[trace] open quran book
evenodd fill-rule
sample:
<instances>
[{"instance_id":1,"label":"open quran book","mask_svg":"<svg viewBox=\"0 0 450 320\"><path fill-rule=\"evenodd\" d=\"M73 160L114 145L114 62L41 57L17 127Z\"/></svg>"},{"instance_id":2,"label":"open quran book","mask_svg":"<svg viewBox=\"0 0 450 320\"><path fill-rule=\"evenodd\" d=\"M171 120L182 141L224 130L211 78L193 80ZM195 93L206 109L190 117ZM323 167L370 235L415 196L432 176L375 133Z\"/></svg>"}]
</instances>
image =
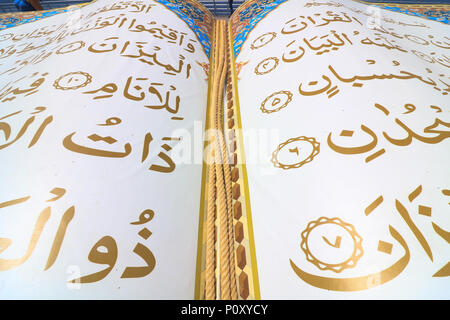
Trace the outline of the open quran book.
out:
<instances>
[{"instance_id":1,"label":"open quran book","mask_svg":"<svg viewBox=\"0 0 450 320\"><path fill-rule=\"evenodd\" d=\"M450 250L450 42L448 21L439 21L348 0L248 0L227 19L216 18L201 4L193 0L99 0L0 31L0 299L450 299Z\"/></svg>"}]
</instances>

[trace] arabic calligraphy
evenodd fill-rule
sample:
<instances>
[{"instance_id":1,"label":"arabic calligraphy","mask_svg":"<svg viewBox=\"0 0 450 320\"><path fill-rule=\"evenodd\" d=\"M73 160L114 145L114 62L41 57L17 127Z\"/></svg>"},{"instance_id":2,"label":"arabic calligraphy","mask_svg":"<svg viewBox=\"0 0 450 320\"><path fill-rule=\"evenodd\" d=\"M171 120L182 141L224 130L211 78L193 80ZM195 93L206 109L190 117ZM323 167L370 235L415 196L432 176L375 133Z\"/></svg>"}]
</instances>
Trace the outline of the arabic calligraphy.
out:
<instances>
[{"instance_id":1,"label":"arabic calligraphy","mask_svg":"<svg viewBox=\"0 0 450 320\"><path fill-rule=\"evenodd\" d=\"M45 107L40 106L35 108L35 111L30 113L31 116L25 121L15 136L11 136L12 129L11 125L6 121L1 121L13 117L22 113L22 110L20 110L2 117L0 119L0 132L3 132L5 142L2 144L0 144L0 150L4 149L14 144L20 139L27 133L28 129L33 123L36 119L36 115L47 110ZM53 120L53 116L51 115L45 118L41 123L35 132L29 143L27 147L28 149L32 147L37 143L47 127Z\"/></svg>"},{"instance_id":2,"label":"arabic calligraphy","mask_svg":"<svg viewBox=\"0 0 450 320\"><path fill-rule=\"evenodd\" d=\"M70 280L71 283L88 283L97 282L107 277L116 264L118 256L118 249L117 244L114 238L107 235L98 240L94 245L88 255L88 260L93 263L107 265L107 268L97 272L74 279ZM126 267L121 276L121 278L141 278L150 274L154 269L156 265L156 259L151 250L149 249L143 244L139 242L132 251L142 258L145 263L145 266L131 267ZM140 214L138 222L131 222L132 225L140 225L150 222L154 216L154 210L146 209ZM147 228L146 227L137 234L146 240L153 234ZM99 248L105 248L106 250L99 251Z\"/></svg>"},{"instance_id":3,"label":"arabic calligraphy","mask_svg":"<svg viewBox=\"0 0 450 320\"><path fill-rule=\"evenodd\" d=\"M301 248L305 255L307 261L311 263L321 270L328 270L339 273L348 268L354 268L363 254L362 239L356 232L354 226L337 218L322 217L317 220L311 221L301 235ZM406 268L410 261L410 250L404 238L393 226L389 225L389 233L401 246L404 250L404 255L389 267L377 273L364 276L349 278L334 278L314 275L303 270L290 260L290 265L298 277L310 285L321 289L337 291L355 291L366 290L393 280ZM434 261L431 248L426 239L412 219L409 212L401 202L396 199L395 204L396 211L403 219L431 261ZM379 240L377 250L386 254L391 254L393 246L391 242ZM444 230L432 221L433 228L435 233L450 243L450 233ZM369 216L384 200L381 195L365 209L365 215ZM446 277L450 276L449 262L434 273L433 277ZM411 204L422 192L422 184L409 193L408 199ZM419 205L417 213L431 218L431 207ZM329 241L330 235L334 241ZM347 246L344 240L347 236ZM311 246L315 247L312 253Z\"/></svg>"},{"instance_id":4,"label":"arabic calligraphy","mask_svg":"<svg viewBox=\"0 0 450 320\"><path fill-rule=\"evenodd\" d=\"M132 145L128 142L123 145L123 149L119 151L116 151L94 148L86 146L74 141L74 137L77 132L72 132L64 138L62 143L65 148L70 151L87 155L99 157L116 158L123 158L128 156L132 151ZM175 163L167 153L173 148L166 143L162 143L161 147L164 151L159 152L157 156L162 159L164 164L153 163L149 168L149 170L165 173L170 173L174 171L176 167ZM118 141L114 138L110 136L104 136L95 133L86 137L92 141L98 143L98 142L109 145L113 145ZM153 140L152 134L148 132L145 136L142 150L142 163L148 158L150 144ZM122 122L120 118L114 117L106 119L105 124L98 124L98 126L113 126L118 125ZM178 140L180 139L169 137L163 137L162 141Z\"/></svg>"},{"instance_id":5,"label":"arabic calligraphy","mask_svg":"<svg viewBox=\"0 0 450 320\"><path fill-rule=\"evenodd\" d=\"M388 142L396 146L407 146L411 144L414 139L426 144L436 144L441 142L450 137L450 123L444 121L438 118L435 118L433 123L427 126L423 129L423 133L430 134L435 134L432 136L425 136L415 132L406 125L403 121L398 118L395 118L394 122L407 133L406 138L394 138L384 131L381 133ZM361 132L364 132L369 138L368 143L360 146L341 146L335 143L332 138L332 133L330 132L327 139L328 146L335 152L347 155L361 154L366 153L374 149L378 143L378 137L375 132L363 124L361 124ZM383 148L368 156L365 160L366 163L371 161L385 153L387 151ZM340 136L349 138L353 137L354 130L342 130ZM411 104L405 104L405 108L407 111L403 114L408 114L415 111L416 107ZM391 113L383 106L375 102L375 107L383 112L387 116Z\"/></svg>"},{"instance_id":6,"label":"arabic calligraphy","mask_svg":"<svg viewBox=\"0 0 450 320\"><path fill-rule=\"evenodd\" d=\"M90 251L88 256L88 260L93 263L107 265L108 267L103 270L71 280L72 283L90 283L99 281L105 278L111 271L117 261L118 255L118 249L117 244L114 238L107 235L96 242ZM0 271L7 271L17 267L24 263L29 259L36 247L43 231L51 217L51 207L49 206L41 211L35 224L26 252L22 257L14 259L6 259L0 258ZM61 219L52 244L44 270L45 271L49 270L55 263L62 248L68 228L75 216L75 206L70 206L64 213ZM151 250L147 248L144 244L138 242L132 251L144 260L145 265L136 267L126 267L122 273L121 278L140 278L149 275L154 269L156 265L156 259ZM149 223L154 217L154 210L146 209L139 215L139 219L130 223L132 225L143 227L137 234L142 238L147 241L153 233L146 227L142 225ZM28 196L0 203L0 209L4 209L13 206L27 202L32 196ZM64 188L55 188L49 192L57 196L47 200L47 202L55 202L65 195L66 191ZM0 253L4 252L12 245L13 241L8 238L0 238Z\"/></svg>"},{"instance_id":7,"label":"arabic calligraphy","mask_svg":"<svg viewBox=\"0 0 450 320\"><path fill-rule=\"evenodd\" d=\"M6 259L0 258L0 271L6 271L17 267L26 262L30 257L34 251L44 229L51 216L51 207L49 206L42 210L35 224L26 252L22 257L14 259ZM75 214L75 206L72 206L66 210L62 217L52 245L44 271L50 269L56 261L60 251L67 229ZM0 203L0 209L2 209L23 203L29 200L31 196L21 198ZM46 201L55 201L64 196L66 190L63 188L55 188L49 192L58 196L53 198ZM13 242L10 238L0 238L0 253L4 252Z\"/></svg>"},{"instance_id":8,"label":"arabic calligraphy","mask_svg":"<svg viewBox=\"0 0 450 320\"><path fill-rule=\"evenodd\" d=\"M44 26L22 34L5 34L1 36L0 41L4 41L5 45L0 48L0 60L8 58L17 57L14 61L5 64L6 68L0 71L0 75L16 73L28 66L40 63L55 54L60 55L72 54L86 48L89 53L107 53L113 51L120 43L112 43L112 40L119 40L118 37L109 37L99 43L88 44L82 40L70 41L70 38L85 32L90 32L115 27L111 30L122 30L132 33L147 33L156 41L125 41L120 48L120 56L138 58L138 61L151 65L162 66L169 74L179 72L177 67L163 61L157 55L161 47L154 44L161 44L178 47L186 54L194 54L198 45L198 40L187 33L157 22L153 20L148 20L143 23L138 19L129 14L117 13L112 16L97 16L97 14L104 13L109 11L124 10L129 7L146 8L146 14L154 4L147 5L137 2L123 4L119 2L105 7L86 15L81 14L70 16L63 24ZM142 13L141 9L128 11L132 13ZM188 78L191 64L186 64ZM185 59L185 55L181 55L181 60ZM179 64L185 64L182 60ZM31 55L26 56L29 52Z\"/></svg>"}]
</instances>

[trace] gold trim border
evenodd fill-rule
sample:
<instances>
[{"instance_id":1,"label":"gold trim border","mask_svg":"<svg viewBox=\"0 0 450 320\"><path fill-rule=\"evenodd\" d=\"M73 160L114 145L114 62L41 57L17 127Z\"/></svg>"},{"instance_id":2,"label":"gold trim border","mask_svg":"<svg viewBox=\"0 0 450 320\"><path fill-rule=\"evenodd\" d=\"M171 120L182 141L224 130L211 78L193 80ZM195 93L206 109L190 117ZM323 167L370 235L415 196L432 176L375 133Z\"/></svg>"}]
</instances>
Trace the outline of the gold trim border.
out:
<instances>
[{"instance_id":1,"label":"gold trim border","mask_svg":"<svg viewBox=\"0 0 450 320\"><path fill-rule=\"evenodd\" d=\"M203 253L203 248L205 244L204 230L204 226L206 214L206 196L209 184L207 181L207 164L202 158L202 175L199 217L198 239L197 248L197 257L195 283L194 299L198 300L202 299L202 294L201 290L204 285L204 280L202 276L204 261L205 263L205 257ZM205 121L205 132L209 129L210 125L208 120L211 116L211 96L213 88L212 80L214 71L211 67L215 63L213 54L211 49L211 51L208 70L208 82L207 105ZM211 48L212 48L216 45L216 41L215 37L212 37L211 42ZM204 140L203 145L203 151L207 147L208 141ZM214 22L211 30L213 35L215 31L215 25Z\"/></svg>"},{"instance_id":2,"label":"gold trim border","mask_svg":"<svg viewBox=\"0 0 450 320\"><path fill-rule=\"evenodd\" d=\"M243 175L242 179L244 184L245 209L246 211L247 223L250 251L252 275L254 292L254 296L256 300L261 300L259 281L257 266L256 251L254 239L254 235L249 192L248 180L243 139L241 132L242 128L242 124L237 83L237 72L236 74L233 40L234 40L232 35L231 24L228 24L228 49L230 53L230 60L232 79L232 89L234 105L236 111L237 127L238 131L236 135L239 142L238 151L241 157L239 158L242 160L241 167Z\"/></svg>"}]
</instances>

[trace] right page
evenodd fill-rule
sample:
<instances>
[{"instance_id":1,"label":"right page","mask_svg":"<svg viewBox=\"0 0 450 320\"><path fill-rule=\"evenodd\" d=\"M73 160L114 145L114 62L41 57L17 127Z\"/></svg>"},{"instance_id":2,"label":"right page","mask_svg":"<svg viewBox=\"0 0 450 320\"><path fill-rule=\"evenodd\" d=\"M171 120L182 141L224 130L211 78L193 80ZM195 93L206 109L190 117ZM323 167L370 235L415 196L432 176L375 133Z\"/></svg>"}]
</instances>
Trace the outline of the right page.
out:
<instances>
[{"instance_id":1,"label":"right page","mask_svg":"<svg viewBox=\"0 0 450 320\"><path fill-rule=\"evenodd\" d=\"M256 262L253 266L262 299L449 299L450 251L450 140L450 72L450 28L448 24L415 15L395 12L349 0L331 1L289 0L251 1L244 3L230 18L230 33L233 38L235 77L238 95L234 94L240 117L234 128L242 138L244 151L237 160L245 161L248 189L248 204L251 210Z\"/></svg>"}]
</instances>

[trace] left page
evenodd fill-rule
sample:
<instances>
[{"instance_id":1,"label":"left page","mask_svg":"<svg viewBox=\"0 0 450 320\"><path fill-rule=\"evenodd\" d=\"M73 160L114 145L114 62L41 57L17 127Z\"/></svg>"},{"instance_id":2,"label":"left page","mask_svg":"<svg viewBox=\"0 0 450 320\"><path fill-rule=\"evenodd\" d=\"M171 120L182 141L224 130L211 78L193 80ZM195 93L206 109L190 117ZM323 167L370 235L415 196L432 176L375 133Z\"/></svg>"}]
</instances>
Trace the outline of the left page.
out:
<instances>
[{"instance_id":1,"label":"left page","mask_svg":"<svg viewBox=\"0 0 450 320\"><path fill-rule=\"evenodd\" d=\"M213 17L201 4L191 1L114 1L98 0L87 5L33 22L0 30L0 299L193 299L194 293L202 166L202 138L206 111L210 29Z\"/></svg>"}]
</instances>

